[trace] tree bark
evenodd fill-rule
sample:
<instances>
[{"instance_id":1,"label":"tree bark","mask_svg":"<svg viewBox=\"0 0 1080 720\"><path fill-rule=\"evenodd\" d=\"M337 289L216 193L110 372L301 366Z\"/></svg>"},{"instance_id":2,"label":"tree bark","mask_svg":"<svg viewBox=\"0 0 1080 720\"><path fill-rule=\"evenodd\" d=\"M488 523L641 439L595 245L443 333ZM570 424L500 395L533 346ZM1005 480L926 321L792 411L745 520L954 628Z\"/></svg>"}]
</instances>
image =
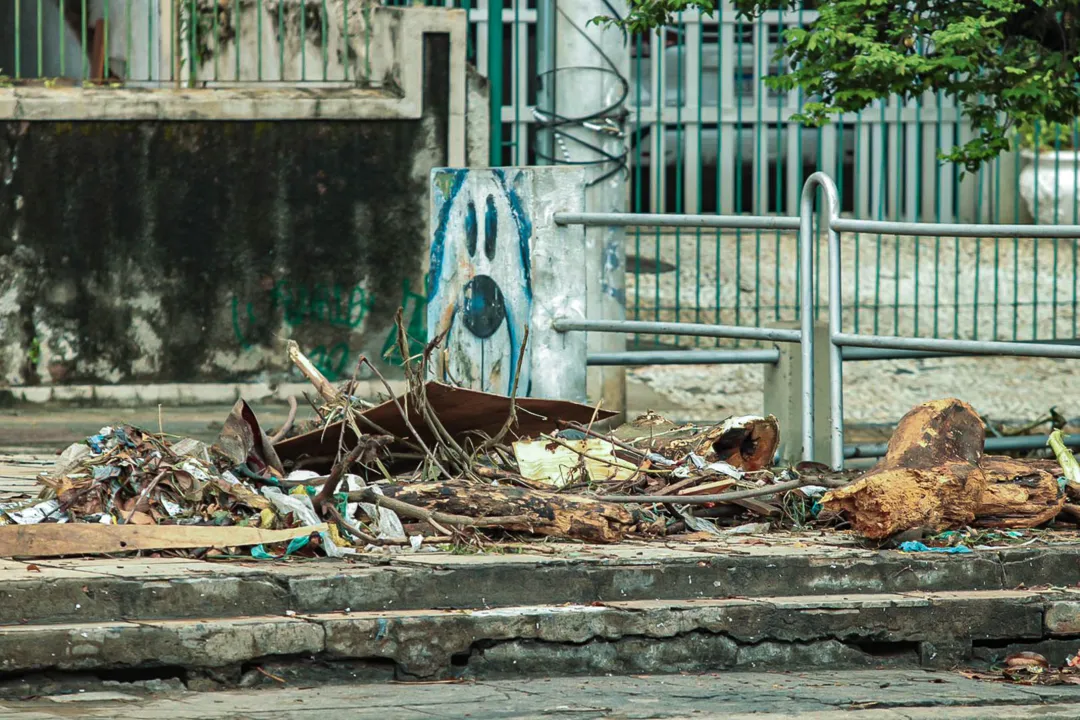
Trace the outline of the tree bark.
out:
<instances>
[{"instance_id":1,"label":"tree bark","mask_svg":"<svg viewBox=\"0 0 1080 720\"><path fill-rule=\"evenodd\" d=\"M979 464L985 439L984 427L978 415L968 404L956 399L947 399L917 405L902 418L889 443L886 457L854 484L827 493L822 500L822 508L843 513L857 532L871 539L883 539L902 531L919 528L937 531L969 524L975 519L975 510L988 483L986 476Z\"/></svg>"},{"instance_id":2,"label":"tree bark","mask_svg":"<svg viewBox=\"0 0 1080 720\"><path fill-rule=\"evenodd\" d=\"M1015 529L1036 527L1056 517L1064 507L1065 496L1057 481L1057 475L1041 468L1037 464L1006 457L986 456L980 461L988 483L975 509L974 525L984 527L1007 528Z\"/></svg>"},{"instance_id":3,"label":"tree bark","mask_svg":"<svg viewBox=\"0 0 1080 720\"><path fill-rule=\"evenodd\" d=\"M1045 523L1060 513L1065 501L1050 463L983 455L985 432L981 419L969 405L953 398L925 403L912 409L899 423L882 461L852 485L829 492L822 499L823 508L844 514L857 532L871 539L882 539L906 530L921 528L934 532L970 525L1006 528L1029 528Z\"/></svg>"}]
</instances>

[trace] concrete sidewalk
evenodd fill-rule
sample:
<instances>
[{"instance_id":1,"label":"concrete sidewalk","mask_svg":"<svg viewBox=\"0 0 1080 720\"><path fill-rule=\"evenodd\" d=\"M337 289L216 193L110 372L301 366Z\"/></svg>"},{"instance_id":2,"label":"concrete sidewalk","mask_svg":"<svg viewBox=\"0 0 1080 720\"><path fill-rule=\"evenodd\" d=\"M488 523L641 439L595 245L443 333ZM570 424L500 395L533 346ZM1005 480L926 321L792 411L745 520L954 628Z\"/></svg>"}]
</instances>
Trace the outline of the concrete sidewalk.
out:
<instances>
[{"instance_id":1,"label":"concrete sidewalk","mask_svg":"<svg viewBox=\"0 0 1080 720\"><path fill-rule=\"evenodd\" d=\"M590 677L450 683L348 684L307 689L286 685L277 689L195 693L177 692L146 696L118 685L115 690L51 696L22 701L0 701L0 715L21 720L122 717L126 720L250 719L273 718L307 720L318 718L392 720L468 717L477 720L544 717L585 719L700 718L771 720L796 716L805 720L923 720L954 719L1005 720L1019 717L1075 720L1080 714L1080 689L1075 686L1029 687L966 679L957 673L909 671L814 671L796 674L746 672L699 675L664 675L625 677Z\"/></svg>"}]
</instances>

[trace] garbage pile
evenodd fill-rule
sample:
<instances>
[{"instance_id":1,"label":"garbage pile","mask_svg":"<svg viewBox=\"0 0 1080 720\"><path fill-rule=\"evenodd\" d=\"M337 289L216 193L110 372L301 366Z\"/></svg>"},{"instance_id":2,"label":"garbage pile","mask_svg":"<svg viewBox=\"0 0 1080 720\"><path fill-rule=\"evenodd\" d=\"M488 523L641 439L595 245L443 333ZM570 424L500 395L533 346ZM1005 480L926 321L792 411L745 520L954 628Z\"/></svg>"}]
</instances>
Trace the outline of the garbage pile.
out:
<instances>
[{"instance_id":1,"label":"garbage pile","mask_svg":"<svg viewBox=\"0 0 1080 720\"><path fill-rule=\"evenodd\" d=\"M291 344L289 357L311 381L320 402L311 401L316 417L306 428L295 422L295 403L286 424L270 437L246 402L237 402L213 445L121 425L107 428L62 452L54 468L39 477L42 493L33 501L0 506L0 557L29 557L155 551L198 557L346 556L379 548L423 549L465 544L479 548L548 538L601 543L693 533L715 536L768 530L798 505L803 519L829 489L847 481L819 465L773 469L780 430L774 417L740 416L712 426L677 425L651 412L615 430L601 429L615 414L577 403L483 393L428 380L424 357L407 371L407 391L380 404L360 402L350 394L351 384L335 387Z\"/></svg>"},{"instance_id":2,"label":"garbage pile","mask_svg":"<svg viewBox=\"0 0 1080 720\"><path fill-rule=\"evenodd\" d=\"M370 361L360 363L383 382L388 399L377 405L354 398L352 382L332 385L291 342L288 356L315 388L314 419L298 424L295 401L285 425L269 436L248 404L238 400L213 445L127 426L108 427L63 451L54 468L40 476L41 495L33 501L0 505L0 557L34 557L152 551L200 557L348 556L380 549L424 550L466 545L481 549L552 539L597 543L686 535L707 538L763 533L779 527L841 527L872 540L901 539L900 549L963 552L964 538L985 543L966 528L994 528L1011 532L1043 525L1065 511L1080 518L1080 507L1067 503L1067 492L1080 496L1080 466L1058 441L1058 461L985 456L983 421L968 405L952 398L916 406L900 423L881 462L857 479L810 462L780 469L773 466L781 431L774 416L733 417L713 426L679 425L651 412L611 430L612 413L575 403L484 393L429 380L428 361L436 343L405 367L407 390L397 397Z\"/></svg>"}]
</instances>

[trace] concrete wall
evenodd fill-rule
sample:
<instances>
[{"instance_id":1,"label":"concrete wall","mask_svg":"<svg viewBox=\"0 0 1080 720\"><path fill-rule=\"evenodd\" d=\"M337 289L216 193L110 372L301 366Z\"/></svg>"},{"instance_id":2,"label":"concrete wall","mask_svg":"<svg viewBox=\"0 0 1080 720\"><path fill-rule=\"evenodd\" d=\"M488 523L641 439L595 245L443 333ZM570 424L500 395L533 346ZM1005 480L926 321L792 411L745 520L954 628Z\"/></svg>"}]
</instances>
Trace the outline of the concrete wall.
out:
<instances>
[{"instance_id":1,"label":"concrete wall","mask_svg":"<svg viewBox=\"0 0 1080 720\"><path fill-rule=\"evenodd\" d=\"M0 92L0 385L108 383L251 382L286 376L285 342L293 337L333 377L350 376L360 353L381 357L397 308L404 305L412 334L424 338L429 171L464 159L464 16L444 11L379 10L397 15L432 19L429 31L399 17L392 64L401 68L402 85L391 94L362 90L326 94L310 91L243 90L162 91L9 89Z\"/></svg>"}]
</instances>

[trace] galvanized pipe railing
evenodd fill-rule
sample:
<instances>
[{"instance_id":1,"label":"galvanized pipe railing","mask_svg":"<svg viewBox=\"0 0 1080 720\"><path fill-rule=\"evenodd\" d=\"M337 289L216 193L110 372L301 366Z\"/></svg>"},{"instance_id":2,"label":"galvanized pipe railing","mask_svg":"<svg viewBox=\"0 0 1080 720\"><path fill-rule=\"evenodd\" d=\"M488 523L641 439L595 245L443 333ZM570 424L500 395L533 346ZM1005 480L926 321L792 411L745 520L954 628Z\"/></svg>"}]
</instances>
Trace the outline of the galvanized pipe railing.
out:
<instances>
[{"instance_id":1,"label":"galvanized pipe railing","mask_svg":"<svg viewBox=\"0 0 1080 720\"><path fill-rule=\"evenodd\" d=\"M787 230L797 231L801 265L799 309L801 321L800 330L692 323L558 319L552 325L559 332L575 331L655 334L736 339L800 344L802 363L801 413L802 419L801 458L813 461L814 376L813 371L813 260L810 232L812 222L813 202L804 199L799 217L699 215L670 215L619 213L556 213L553 222L560 225L643 227L683 227L720 229ZM588 359L589 365L638 365L650 363L669 364L774 364L779 361L779 351L775 349L690 352L651 351L591 354Z\"/></svg>"},{"instance_id":2,"label":"galvanized pipe railing","mask_svg":"<svg viewBox=\"0 0 1080 720\"><path fill-rule=\"evenodd\" d=\"M844 459L842 371L843 347L862 348L871 351L938 352L960 356L979 355L1080 359L1080 346L1045 343L1022 343L991 341L901 337L844 333L841 326L843 305L841 296L842 276L839 235L840 231L932 237L1024 237L1080 239L1080 225L1039 226L1035 225L947 224L874 221L839 218L840 201L836 187L829 175L818 172L810 176L804 185L803 200L812 203L818 186L824 191L826 224L828 235L830 398L830 463L835 470L842 468Z\"/></svg>"},{"instance_id":3,"label":"galvanized pipe railing","mask_svg":"<svg viewBox=\"0 0 1080 720\"><path fill-rule=\"evenodd\" d=\"M603 353L589 353L588 358L588 366L609 366L638 367L652 365L712 365L735 364L776 364L780 358L780 353L777 348L765 349L684 351L676 350L634 351Z\"/></svg>"}]
</instances>

